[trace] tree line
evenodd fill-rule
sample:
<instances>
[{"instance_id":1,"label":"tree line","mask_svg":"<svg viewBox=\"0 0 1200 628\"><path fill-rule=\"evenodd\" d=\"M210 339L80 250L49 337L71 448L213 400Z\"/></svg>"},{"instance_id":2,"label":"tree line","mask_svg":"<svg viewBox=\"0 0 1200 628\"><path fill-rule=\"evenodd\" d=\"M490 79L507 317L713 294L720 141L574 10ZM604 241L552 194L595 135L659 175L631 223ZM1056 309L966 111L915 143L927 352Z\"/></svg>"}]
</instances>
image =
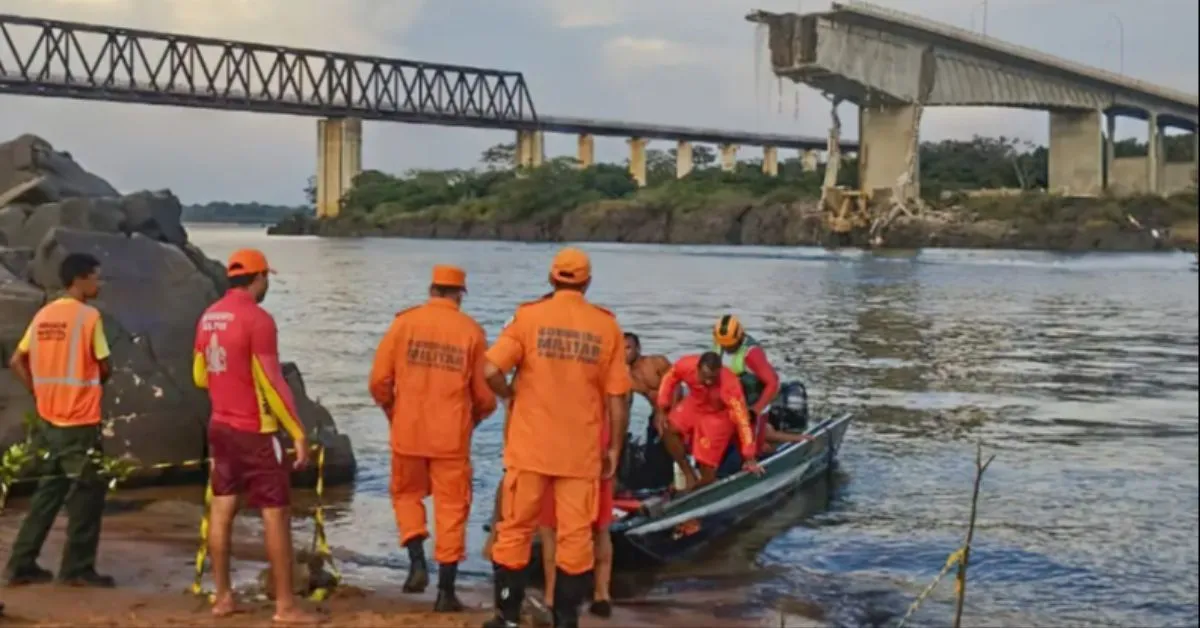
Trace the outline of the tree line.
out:
<instances>
[{"instance_id":1,"label":"tree line","mask_svg":"<svg viewBox=\"0 0 1200 628\"><path fill-rule=\"evenodd\" d=\"M273 224L295 213L312 214L312 206L288 206L265 204L254 202L238 203L218 201L208 203L187 205L182 208L182 218L183 222L251 224Z\"/></svg>"},{"instance_id":2,"label":"tree line","mask_svg":"<svg viewBox=\"0 0 1200 628\"><path fill-rule=\"evenodd\" d=\"M761 172L761 160L740 160L732 172L721 170L716 152L704 145L693 146L693 171L682 179L676 178L676 150L646 150L646 187L639 189L625 164L599 164L583 169L573 157L552 158L537 168L514 168L515 144L497 144L483 151L478 167L446 170L417 169L396 176L372 169L362 172L343 201L343 213L385 220L390 216L421 211L454 211L469 216L512 220L568 211L589 202L626 199L678 209L700 208L727 200L760 200L785 202L818 197L824 176L824 163L814 171L805 171L799 157L780 160L778 177L770 177ZM1043 190L1048 184L1048 149L1011 137L975 137L969 140L946 140L920 144L920 174L922 195L933 201L950 192L983 189ZM1164 150L1170 161L1191 159L1192 136L1166 136ZM839 170L839 185L858 186L856 158L845 158ZM1115 143L1117 157L1145 155L1146 145L1130 139ZM311 202L316 197L311 181L305 192Z\"/></svg>"}]
</instances>

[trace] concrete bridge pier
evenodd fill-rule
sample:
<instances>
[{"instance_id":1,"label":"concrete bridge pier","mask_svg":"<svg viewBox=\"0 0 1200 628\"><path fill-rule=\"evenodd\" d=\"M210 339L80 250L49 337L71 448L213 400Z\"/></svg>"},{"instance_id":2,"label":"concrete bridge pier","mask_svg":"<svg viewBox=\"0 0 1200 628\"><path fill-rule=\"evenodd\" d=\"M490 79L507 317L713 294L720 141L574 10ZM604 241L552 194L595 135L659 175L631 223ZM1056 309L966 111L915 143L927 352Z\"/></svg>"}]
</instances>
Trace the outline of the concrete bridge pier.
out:
<instances>
[{"instance_id":1,"label":"concrete bridge pier","mask_svg":"<svg viewBox=\"0 0 1200 628\"><path fill-rule=\"evenodd\" d=\"M859 121L859 174L861 188L872 192L883 189L890 191L894 189L897 181L906 173L910 149L916 150L918 139L916 108L913 104L891 105L865 105L860 106ZM897 200L906 201L919 197L919 157L914 162L909 184L901 191L909 197Z\"/></svg>"},{"instance_id":2,"label":"concrete bridge pier","mask_svg":"<svg viewBox=\"0 0 1200 628\"><path fill-rule=\"evenodd\" d=\"M632 177L636 182L639 187L645 187L647 183L646 154L647 139L634 137L627 140L630 147L629 170Z\"/></svg>"},{"instance_id":3,"label":"concrete bridge pier","mask_svg":"<svg viewBox=\"0 0 1200 628\"><path fill-rule=\"evenodd\" d=\"M693 147L691 142L681 140L677 142L676 161L676 175L677 179L682 179L692 172L694 167L693 154Z\"/></svg>"},{"instance_id":4,"label":"concrete bridge pier","mask_svg":"<svg viewBox=\"0 0 1200 628\"><path fill-rule=\"evenodd\" d=\"M805 150L801 156L801 166L803 172L816 172L819 165L819 161L818 152L815 150Z\"/></svg>"},{"instance_id":5,"label":"concrete bridge pier","mask_svg":"<svg viewBox=\"0 0 1200 628\"><path fill-rule=\"evenodd\" d=\"M1050 114L1048 168L1048 186L1050 192L1073 196L1099 196L1104 188L1103 174L1105 149L1101 132L1101 118L1103 114L1100 110L1052 110Z\"/></svg>"},{"instance_id":6,"label":"concrete bridge pier","mask_svg":"<svg viewBox=\"0 0 1200 628\"><path fill-rule=\"evenodd\" d=\"M1160 165L1163 155L1163 150L1161 138L1162 132L1158 119L1158 115L1154 112L1149 112L1148 118L1146 170L1147 192L1151 194L1156 194L1160 192Z\"/></svg>"},{"instance_id":7,"label":"concrete bridge pier","mask_svg":"<svg viewBox=\"0 0 1200 628\"><path fill-rule=\"evenodd\" d=\"M736 166L736 159L738 148L736 144L725 143L720 145L719 149L722 169L727 172L732 172Z\"/></svg>"},{"instance_id":8,"label":"concrete bridge pier","mask_svg":"<svg viewBox=\"0 0 1200 628\"><path fill-rule=\"evenodd\" d=\"M779 173L778 160L778 152L776 147L772 146L763 146L763 152L762 169L763 173L770 177L777 177Z\"/></svg>"},{"instance_id":9,"label":"concrete bridge pier","mask_svg":"<svg viewBox=\"0 0 1200 628\"><path fill-rule=\"evenodd\" d=\"M316 183L316 209L318 218L332 218L339 214L342 200L352 187L355 179L362 171L362 121L355 118L330 118L318 120L318 139Z\"/></svg>"},{"instance_id":10,"label":"concrete bridge pier","mask_svg":"<svg viewBox=\"0 0 1200 628\"><path fill-rule=\"evenodd\" d=\"M517 136L515 156L518 168L536 168L542 165L544 158L544 135L543 131L525 130L517 130Z\"/></svg>"},{"instance_id":11,"label":"concrete bridge pier","mask_svg":"<svg viewBox=\"0 0 1200 628\"><path fill-rule=\"evenodd\" d=\"M594 166L594 136L590 134L581 134L578 138L578 159L581 168L588 168Z\"/></svg>"}]
</instances>

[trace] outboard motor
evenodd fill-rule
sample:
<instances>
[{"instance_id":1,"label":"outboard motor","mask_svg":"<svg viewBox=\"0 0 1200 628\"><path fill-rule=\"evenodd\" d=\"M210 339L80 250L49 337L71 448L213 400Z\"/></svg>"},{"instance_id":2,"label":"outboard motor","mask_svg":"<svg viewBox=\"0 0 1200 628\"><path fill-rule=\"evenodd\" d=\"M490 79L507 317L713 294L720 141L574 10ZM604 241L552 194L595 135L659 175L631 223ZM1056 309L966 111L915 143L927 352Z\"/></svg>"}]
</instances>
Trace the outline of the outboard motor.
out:
<instances>
[{"instance_id":1,"label":"outboard motor","mask_svg":"<svg viewBox=\"0 0 1200 628\"><path fill-rule=\"evenodd\" d=\"M633 438L631 433L626 433L623 450L617 474L617 482L621 488L631 491L664 489L669 486L673 480L674 464L651 420L647 428L644 441L639 442Z\"/></svg>"},{"instance_id":2,"label":"outboard motor","mask_svg":"<svg viewBox=\"0 0 1200 628\"><path fill-rule=\"evenodd\" d=\"M783 384L777 397L768 412L768 420L775 429L780 431L798 433L807 430L809 423L808 398L806 388L801 381L790 381Z\"/></svg>"}]
</instances>

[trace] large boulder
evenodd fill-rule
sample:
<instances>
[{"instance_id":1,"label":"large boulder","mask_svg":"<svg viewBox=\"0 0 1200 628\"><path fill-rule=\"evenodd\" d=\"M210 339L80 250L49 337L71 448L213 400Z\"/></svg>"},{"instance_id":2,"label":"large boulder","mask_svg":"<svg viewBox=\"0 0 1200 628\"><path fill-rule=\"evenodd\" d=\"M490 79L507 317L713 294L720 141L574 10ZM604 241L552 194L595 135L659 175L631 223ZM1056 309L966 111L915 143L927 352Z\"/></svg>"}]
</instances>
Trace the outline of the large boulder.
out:
<instances>
[{"instance_id":1,"label":"large boulder","mask_svg":"<svg viewBox=\"0 0 1200 628\"><path fill-rule=\"evenodd\" d=\"M227 287L223 266L189 243L180 219L180 202L169 191L141 192L123 197L59 153L40 140L23 138L0 146L0 186L28 175L55 182L15 199L0 211L0 235L8 246L0 246L0 426L0 448L24 438L24 416L34 411L33 399L6 367L33 314L49 299L62 293L57 268L69 253L89 253L100 261L104 285L94 305L101 311L111 351L112 376L104 387L105 453L134 459L143 465L175 465L205 457L205 431L210 409L206 393L193 386L191 372L195 326L201 314ZM301 421L327 448L327 482L351 481L356 464L348 438L340 433L328 411L308 397L299 369L288 363L284 374L296 398ZM142 470L139 479L152 480L169 471Z\"/></svg>"},{"instance_id":2,"label":"large boulder","mask_svg":"<svg viewBox=\"0 0 1200 628\"><path fill-rule=\"evenodd\" d=\"M48 142L38 136L27 134L8 142L0 143L0 195L22 184L42 178L41 182L23 196L26 202L38 204L76 197L91 198L120 196L117 190L99 177L85 170L74 161L68 153L56 152Z\"/></svg>"}]
</instances>

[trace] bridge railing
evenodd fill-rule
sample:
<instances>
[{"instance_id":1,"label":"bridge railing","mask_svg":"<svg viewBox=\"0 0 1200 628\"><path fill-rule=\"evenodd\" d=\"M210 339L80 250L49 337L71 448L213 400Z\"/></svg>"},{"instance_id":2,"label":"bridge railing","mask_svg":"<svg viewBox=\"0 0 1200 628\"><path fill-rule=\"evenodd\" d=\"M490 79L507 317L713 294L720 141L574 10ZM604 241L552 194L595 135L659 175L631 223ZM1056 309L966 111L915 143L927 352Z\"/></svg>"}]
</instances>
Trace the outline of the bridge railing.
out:
<instances>
[{"instance_id":1,"label":"bridge railing","mask_svg":"<svg viewBox=\"0 0 1200 628\"><path fill-rule=\"evenodd\" d=\"M517 72L374 57L32 18L0 14L0 92L33 95L322 116L349 116L417 123L511 126L515 122L536 122L537 114L523 75Z\"/></svg>"}]
</instances>

